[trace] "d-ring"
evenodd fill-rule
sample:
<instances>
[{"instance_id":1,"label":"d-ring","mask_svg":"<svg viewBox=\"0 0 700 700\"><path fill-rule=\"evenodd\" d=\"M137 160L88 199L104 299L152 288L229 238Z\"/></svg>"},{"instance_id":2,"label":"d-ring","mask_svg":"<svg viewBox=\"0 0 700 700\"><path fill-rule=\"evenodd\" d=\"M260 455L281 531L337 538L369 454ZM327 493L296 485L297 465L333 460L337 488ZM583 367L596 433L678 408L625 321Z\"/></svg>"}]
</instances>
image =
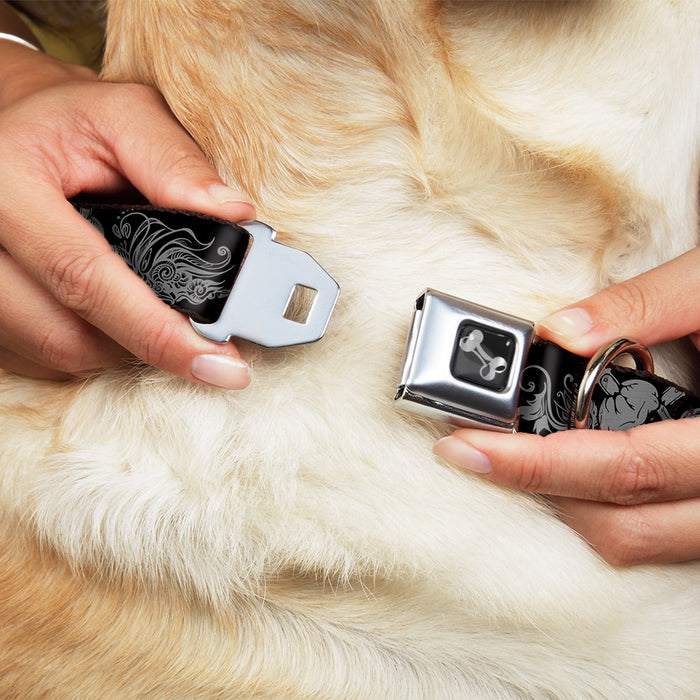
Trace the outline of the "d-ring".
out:
<instances>
[{"instance_id":1,"label":"d-ring","mask_svg":"<svg viewBox=\"0 0 700 700\"><path fill-rule=\"evenodd\" d=\"M594 388L602 373L613 360L622 355L629 354L634 360L637 369L652 372L654 368L653 359L648 349L635 341L623 338L613 341L599 350L590 360L583 374L576 399L574 417L574 427L578 429L586 428L588 424L590 405Z\"/></svg>"}]
</instances>

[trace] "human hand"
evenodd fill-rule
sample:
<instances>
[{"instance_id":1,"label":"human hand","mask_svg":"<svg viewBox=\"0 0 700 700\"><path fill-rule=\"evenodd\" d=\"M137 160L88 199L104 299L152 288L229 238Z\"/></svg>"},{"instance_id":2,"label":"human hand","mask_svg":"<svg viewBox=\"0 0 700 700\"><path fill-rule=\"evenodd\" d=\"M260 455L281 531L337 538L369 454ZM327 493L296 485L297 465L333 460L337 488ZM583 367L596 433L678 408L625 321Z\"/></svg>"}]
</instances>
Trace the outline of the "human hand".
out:
<instances>
[{"instance_id":1,"label":"human hand","mask_svg":"<svg viewBox=\"0 0 700 700\"><path fill-rule=\"evenodd\" d=\"M564 521L581 534L606 560L617 565L688 560L700 557L700 417L651 423L622 432L574 430L542 436L523 434L506 435L477 430L459 430L435 444L435 452L457 466L480 474L491 481L523 490L552 495L551 499ZM688 253L627 282L621 283L552 315L538 323L537 334L587 357L609 342L623 335L648 345L687 336L700 351L700 247Z\"/></svg>"},{"instance_id":2,"label":"human hand","mask_svg":"<svg viewBox=\"0 0 700 700\"><path fill-rule=\"evenodd\" d=\"M35 377L62 378L121 363L130 354L179 377L230 388L242 388L249 383L249 369L233 344L218 345L197 335L185 316L169 308L133 273L97 231L77 213L67 199L81 192L116 193L134 186L155 205L195 211L233 221L254 218L254 209L243 194L226 186L156 91L144 86L102 83L90 70L66 64L12 42L0 41L0 235L0 368Z\"/></svg>"}]
</instances>

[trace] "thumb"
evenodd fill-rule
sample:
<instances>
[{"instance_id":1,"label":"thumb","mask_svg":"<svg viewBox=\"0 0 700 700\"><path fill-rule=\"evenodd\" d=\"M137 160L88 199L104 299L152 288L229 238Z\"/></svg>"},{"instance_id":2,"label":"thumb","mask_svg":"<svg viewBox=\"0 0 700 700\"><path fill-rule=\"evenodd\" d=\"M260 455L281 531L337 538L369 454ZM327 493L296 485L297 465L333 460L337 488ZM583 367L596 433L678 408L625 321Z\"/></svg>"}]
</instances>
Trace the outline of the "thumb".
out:
<instances>
[{"instance_id":1,"label":"thumb","mask_svg":"<svg viewBox=\"0 0 700 700\"><path fill-rule=\"evenodd\" d=\"M646 346L690 335L696 347L700 347L700 247L629 280L610 287L582 301L554 313L539 322L536 331L542 337L555 342L580 355L590 356L602 346L619 337L633 338Z\"/></svg>"}]
</instances>

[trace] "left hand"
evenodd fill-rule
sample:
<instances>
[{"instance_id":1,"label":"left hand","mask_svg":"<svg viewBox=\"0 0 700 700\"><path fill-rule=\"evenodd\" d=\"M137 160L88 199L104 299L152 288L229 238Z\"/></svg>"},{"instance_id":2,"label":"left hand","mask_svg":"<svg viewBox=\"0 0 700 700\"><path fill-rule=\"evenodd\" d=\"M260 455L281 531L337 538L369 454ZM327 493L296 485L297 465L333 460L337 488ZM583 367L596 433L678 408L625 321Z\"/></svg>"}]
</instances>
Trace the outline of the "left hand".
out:
<instances>
[{"instance_id":1,"label":"left hand","mask_svg":"<svg viewBox=\"0 0 700 700\"><path fill-rule=\"evenodd\" d=\"M130 356L190 381L232 389L242 389L251 381L250 369L233 343L219 344L197 335L186 316L164 304L111 248L105 237L79 215L66 199L83 192L96 196L132 192L134 186L156 206L190 210L232 221L254 218L254 209L243 193L228 188L193 140L177 121L160 94L146 86L100 82L92 71L64 63L12 41L0 40L0 351L0 369L28 376L61 380L118 365Z\"/></svg>"},{"instance_id":2,"label":"left hand","mask_svg":"<svg viewBox=\"0 0 700 700\"><path fill-rule=\"evenodd\" d=\"M654 423L619 432L592 430L573 430L541 436L520 433L507 435L468 429L459 430L435 444L435 452L452 463L498 483L531 492L549 494L564 521L581 534L606 560L617 565L688 560L700 557L700 417ZM548 317L537 327L537 334L586 357L618 336L629 337L648 345L688 335L700 350L700 247L688 253L627 282L619 284Z\"/></svg>"}]
</instances>

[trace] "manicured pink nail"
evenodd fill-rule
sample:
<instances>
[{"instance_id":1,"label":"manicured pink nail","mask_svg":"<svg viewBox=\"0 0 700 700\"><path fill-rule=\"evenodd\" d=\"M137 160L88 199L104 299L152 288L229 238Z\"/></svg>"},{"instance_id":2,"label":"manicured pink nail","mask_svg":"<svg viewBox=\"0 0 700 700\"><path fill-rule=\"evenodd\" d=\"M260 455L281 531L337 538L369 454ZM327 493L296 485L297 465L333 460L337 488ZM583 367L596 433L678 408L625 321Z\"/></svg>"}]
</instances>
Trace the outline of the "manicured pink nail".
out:
<instances>
[{"instance_id":1,"label":"manicured pink nail","mask_svg":"<svg viewBox=\"0 0 700 700\"><path fill-rule=\"evenodd\" d=\"M193 376L203 382L223 388L232 389L244 389L250 382L250 368L244 361L224 355L216 354L205 354L195 357L191 364L190 370Z\"/></svg>"},{"instance_id":2,"label":"manicured pink nail","mask_svg":"<svg viewBox=\"0 0 700 700\"><path fill-rule=\"evenodd\" d=\"M448 436L438 441L433 448L434 453L456 466L481 474L489 474L492 470L492 464L489 457L472 446L456 437L452 436Z\"/></svg>"},{"instance_id":3,"label":"manicured pink nail","mask_svg":"<svg viewBox=\"0 0 700 700\"><path fill-rule=\"evenodd\" d=\"M594 324L590 316L587 311L581 308L572 308L559 311L554 313L540 321L538 325L545 328L551 333L563 339L575 339L580 337L592 330Z\"/></svg>"},{"instance_id":4,"label":"manicured pink nail","mask_svg":"<svg viewBox=\"0 0 700 700\"><path fill-rule=\"evenodd\" d=\"M240 192L222 184L215 183L208 187L208 192L215 201L220 204L244 204L250 206L252 206L247 200L245 196Z\"/></svg>"}]
</instances>

